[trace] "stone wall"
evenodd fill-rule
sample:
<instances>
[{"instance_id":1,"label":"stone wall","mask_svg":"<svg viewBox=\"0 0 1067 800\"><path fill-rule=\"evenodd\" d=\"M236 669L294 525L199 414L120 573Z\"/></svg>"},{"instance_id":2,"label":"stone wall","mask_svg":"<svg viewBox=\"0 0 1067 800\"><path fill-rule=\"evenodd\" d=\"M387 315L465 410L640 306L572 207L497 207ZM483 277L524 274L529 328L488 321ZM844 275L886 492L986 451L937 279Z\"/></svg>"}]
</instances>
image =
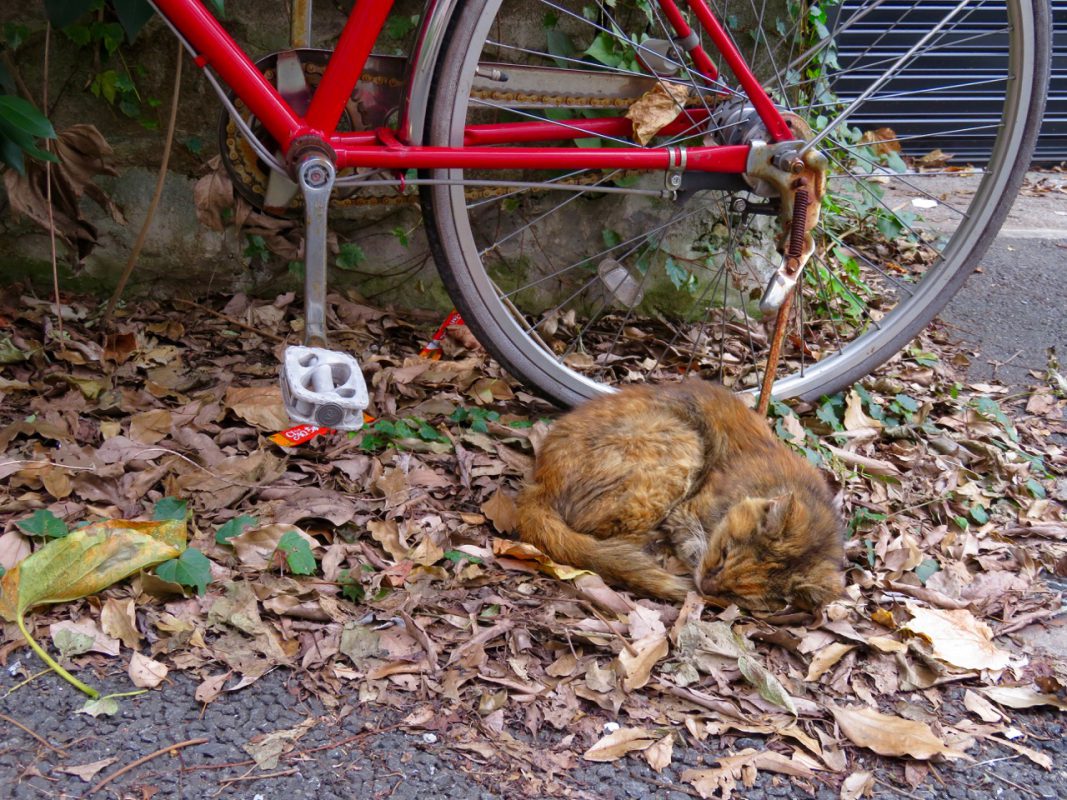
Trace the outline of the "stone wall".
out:
<instances>
[{"instance_id":1,"label":"stone wall","mask_svg":"<svg viewBox=\"0 0 1067 800\"><path fill-rule=\"evenodd\" d=\"M93 123L113 147L119 176L97 178L97 183L118 203L127 218L122 225L91 200L82 198L82 212L97 229L98 246L72 271L69 256L62 254L64 288L108 293L124 267L153 192L169 109L177 42L159 18L152 19L132 46L121 50L125 64L136 71L143 112L141 121L128 117L90 92L89 85L101 66L62 34L53 32L49 73L49 115L58 131L76 123ZM239 290L266 293L300 287L300 276L290 263L296 253L249 258L246 237L229 226L219 233L198 223L193 194L196 181L208 172L208 160L218 152L219 103L201 72L185 57L176 138L165 190L128 292ZM424 241L417 204L410 203L336 214L331 224L338 240L358 242L368 259L355 271L331 270L331 285L352 285L370 299L421 305L447 305ZM288 40L288 3L283 0L226 0L226 28L254 58L285 48ZM31 279L48 285L51 271L48 235L32 224L14 218L6 206L0 210L0 281ZM18 71L35 93L41 92L45 28L40 4L20 5L0 3L0 23L17 22L26 25L32 33L15 55ZM315 5L315 46L329 48L339 35L350 2ZM414 15L422 8L420 0L399 0L393 14ZM402 53L406 42L389 39L385 33L376 50L389 53ZM528 24L540 24L540 18L532 14ZM298 244L300 235L295 229L290 238Z\"/></svg>"}]
</instances>

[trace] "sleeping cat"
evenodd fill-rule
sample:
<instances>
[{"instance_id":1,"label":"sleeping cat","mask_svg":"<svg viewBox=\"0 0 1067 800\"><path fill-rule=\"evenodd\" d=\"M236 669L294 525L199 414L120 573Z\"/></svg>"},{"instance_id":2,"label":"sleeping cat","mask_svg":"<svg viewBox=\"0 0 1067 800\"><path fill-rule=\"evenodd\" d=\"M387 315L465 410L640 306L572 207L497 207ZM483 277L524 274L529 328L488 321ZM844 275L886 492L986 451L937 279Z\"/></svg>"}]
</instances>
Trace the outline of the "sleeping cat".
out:
<instances>
[{"instance_id":1,"label":"sleeping cat","mask_svg":"<svg viewBox=\"0 0 1067 800\"><path fill-rule=\"evenodd\" d=\"M747 608L768 609L787 603L810 610L837 597L843 589L843 527L828 486L816 468L777 439L763 419L723 387L694 379L674 384L628 388L585 404L556 421L537 455L533 479L517 498L520 537L559 562L595 571L607 580L647 595L678 601L692 588L720 603L735 602ZM665 544L691 573L679 576L664 569L653 554Z\"/></svg>"}]
</instances>

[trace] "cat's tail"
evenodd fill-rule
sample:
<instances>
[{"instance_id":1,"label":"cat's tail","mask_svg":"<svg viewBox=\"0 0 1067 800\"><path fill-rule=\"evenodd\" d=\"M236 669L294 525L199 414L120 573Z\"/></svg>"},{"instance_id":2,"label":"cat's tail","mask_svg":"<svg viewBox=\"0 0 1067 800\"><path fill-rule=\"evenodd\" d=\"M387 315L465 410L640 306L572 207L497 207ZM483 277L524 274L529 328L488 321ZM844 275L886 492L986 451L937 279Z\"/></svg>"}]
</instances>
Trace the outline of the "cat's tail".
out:
<instances>
[{"instance_id":1,"label":"cat's tail","mask_svg":"<svg viewBox=\"0 0 1067 800\"><path fill-rule=\"evenodd\" d=\"M522 540L535 546L556 562L596 572L609 583L621 584L644 595L676 601L684 600L687 592L693 588L692 581L686 577L672 574L661 568L652 557L631 540L624 538L609 538L601 539L575 531L562 518L539 486L528 486L517 499L518 529Z\"/></svg>"}]
</instances>

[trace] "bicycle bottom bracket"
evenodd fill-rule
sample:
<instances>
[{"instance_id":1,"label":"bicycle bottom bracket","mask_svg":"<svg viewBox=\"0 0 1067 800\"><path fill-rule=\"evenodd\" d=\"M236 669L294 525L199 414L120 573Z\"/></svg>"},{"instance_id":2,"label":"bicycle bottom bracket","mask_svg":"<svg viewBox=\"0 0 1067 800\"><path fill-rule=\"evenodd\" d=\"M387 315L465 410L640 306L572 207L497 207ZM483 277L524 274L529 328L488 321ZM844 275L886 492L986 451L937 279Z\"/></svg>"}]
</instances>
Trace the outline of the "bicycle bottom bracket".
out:
<instances>
[{"instance_id":1,"label":"bicycle bottom bracket","mask_svg":"<svg viewBox=\"0 0 1067 800\"><path fill-rule=\"evenodd\" d=\"M290 346L285 349L281 375L281 385L284 404L287 412L293 421L341 430L356 430L362 427L364 409L369 405L369 397L362 371L356 359L347 354L318 347Z\"/></svg>"}]
</instances>

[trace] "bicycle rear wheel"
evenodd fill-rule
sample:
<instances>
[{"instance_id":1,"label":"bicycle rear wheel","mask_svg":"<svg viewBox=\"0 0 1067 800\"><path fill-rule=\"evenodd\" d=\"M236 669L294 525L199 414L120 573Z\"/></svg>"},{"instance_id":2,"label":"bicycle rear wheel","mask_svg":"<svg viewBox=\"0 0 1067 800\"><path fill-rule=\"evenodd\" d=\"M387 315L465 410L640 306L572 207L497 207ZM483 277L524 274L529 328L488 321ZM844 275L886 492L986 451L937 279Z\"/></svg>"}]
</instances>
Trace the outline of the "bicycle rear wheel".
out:
<instances>
[{"instance_id":1,"label":"bicycle rear wheel","mask_svg":"<svg viewBox=\"0 0 1067 800\"><path fill-rule=\"evenodd\" d=\"M813 399L854 382L899 351L936 315L977 264L1010 208L1036 140L1047 85L1049 10L1045 1L947 3L932 21L930 3L844 2L833 18L821 19L813 5L758 0L748 4L708 3L779 106L817 137L831 164L816 253L799 284L773 395ZM461 313L482 343L519 379L561 405L571 405L621 383L699 374L743 392L758 386L773 322L762 317L757 302L775 262L776 218L760 214L775 202L760 185L684 193L674 200L653 196L663 185L663 173L583 170L566 173L518 169L504 174L452 169L429 172L440 183L421 188L427 231L443 280ZM621 114L655 82L644 65L660 55L657 71L688 87L687 105L706 111L701 128L652 139L649 148L709 141L736 145L766 136L733 79L701 77L675 42L657 4L611 4L603 2L472 0L455 15L435 73L425 143L459 146L467 125L533 119L557 124L570 135L588 119ZM977 121L912 112L964 99L993 120ZM983 141L965 161L939 149L963 133ZM503 180L535 185L471 188L479 180ZM591 134L572 146L625 144Z\"/></svg>"}]
</instances>

